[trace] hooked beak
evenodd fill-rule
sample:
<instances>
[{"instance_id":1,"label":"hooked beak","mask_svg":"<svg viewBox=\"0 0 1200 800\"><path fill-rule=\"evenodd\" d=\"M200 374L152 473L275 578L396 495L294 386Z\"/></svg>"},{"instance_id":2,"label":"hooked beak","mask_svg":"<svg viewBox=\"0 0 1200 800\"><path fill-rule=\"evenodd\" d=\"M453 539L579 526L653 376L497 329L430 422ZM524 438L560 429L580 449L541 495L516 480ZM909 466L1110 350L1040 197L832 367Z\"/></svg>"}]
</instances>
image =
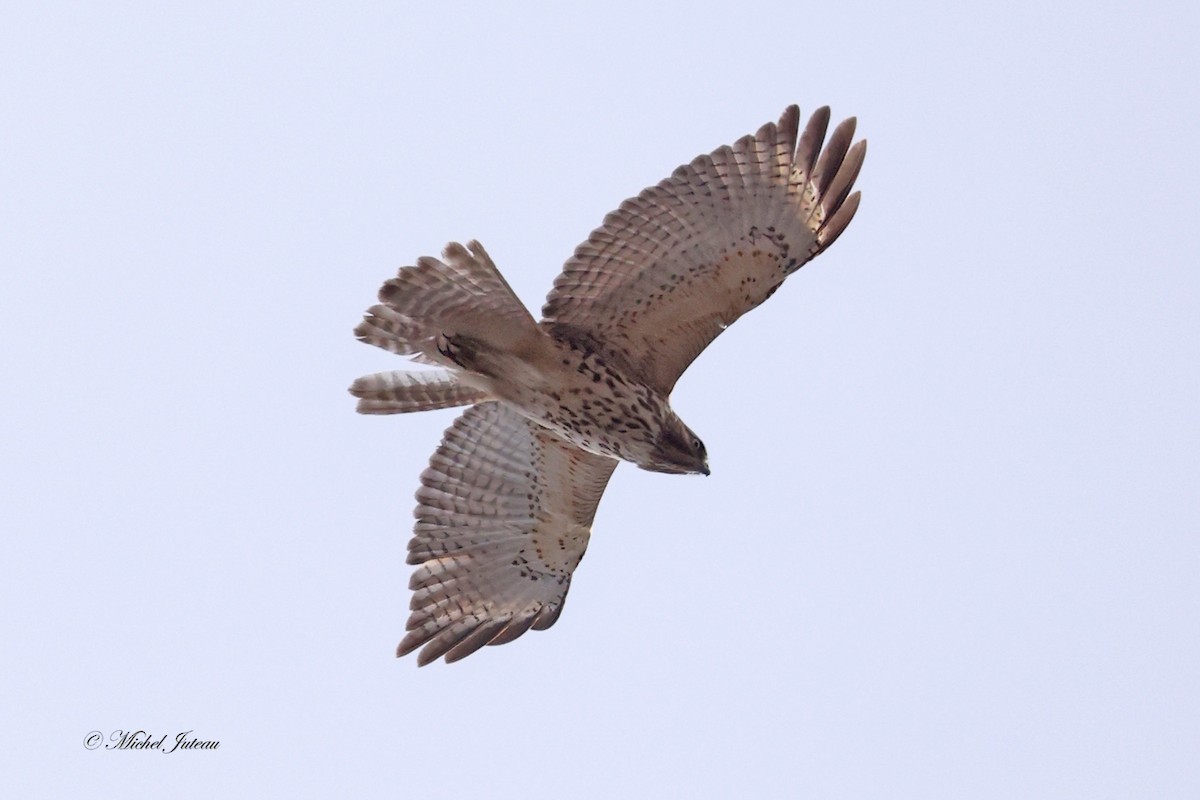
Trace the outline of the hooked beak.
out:
<instances>
[{"instance_id":1,"label":"hooked beak","mask_svg":"<svg viewBox=\"0 0 1200 800\"><path fill-rule=\"evenodd\" d=\"M710 476L710 470L708 464L704 463L700 469L700 474L706 476Z\"/></svg>"}]
</instances>

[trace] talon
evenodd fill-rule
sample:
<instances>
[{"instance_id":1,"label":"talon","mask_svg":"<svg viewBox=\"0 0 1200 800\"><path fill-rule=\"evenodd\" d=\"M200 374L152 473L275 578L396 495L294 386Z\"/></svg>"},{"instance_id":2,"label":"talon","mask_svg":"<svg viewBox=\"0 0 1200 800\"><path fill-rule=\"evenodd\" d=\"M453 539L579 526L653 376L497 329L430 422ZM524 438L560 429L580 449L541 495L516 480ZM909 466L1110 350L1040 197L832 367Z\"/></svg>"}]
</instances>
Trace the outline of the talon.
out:
<instances>
[{"instance_id":1,"label":"talon","mask_svg":"<svg viewBox=\"0 0 1200 800\"><path fill-rule=\"evenodd\" d=\"M452 344L450 337L443 334L438 337L435 346L440 354L444 357L450 360L456 364L460 364L456 354L456 349Z\"/></svg>"}]
</instances>

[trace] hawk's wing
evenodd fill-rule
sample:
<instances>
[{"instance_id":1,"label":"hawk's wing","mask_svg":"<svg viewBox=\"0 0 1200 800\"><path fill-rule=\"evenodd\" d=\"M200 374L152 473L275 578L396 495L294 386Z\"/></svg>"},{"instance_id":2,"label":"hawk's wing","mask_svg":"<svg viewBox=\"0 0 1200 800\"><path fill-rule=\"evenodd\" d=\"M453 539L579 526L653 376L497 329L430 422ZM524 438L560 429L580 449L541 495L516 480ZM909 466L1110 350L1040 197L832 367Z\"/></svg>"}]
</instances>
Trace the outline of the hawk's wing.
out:
<instances>
[{"instance_id":1,"label":"hawk's wing","mask_svg":"<svg viewBox=\"0 0 1200 800\"><path fill-rule=\"evenodd\" d=\"M799 109L791 105L777 124L766 124L756 133L677 169L672 176L622 204L575 252L556 280L543 309L543 325L556 335L577 340L619 359L649 385L668 393L691 361L726 327L770 296L789 275L835 241L853 217L859 202L859 193L849 194L865 154L865 140L851 146L855 125L853 117L839 124L822 152L830 112L826 106L814 112L797 144Z\"/></svg>"},{"instance_id":2,"label":"hawk's wing","mask_svg":"<svg viewBox=\"0 0 1200 800\"><path fill-rule=\"evenodd\" d=\"M584 555L598 502L618 461L579 450L498 402L486 402L469 408L451 425L423 475L417 499L415 534L409 545L408 563L419 565L409 583L414 592L406 635L397 649L400 656L424 645L417 662L423 665L444 655L449 662L465 657L485 644L508 643L532 627L539 630L551 626L560 614L574 569Z\"/></svg>"}]
</instances>

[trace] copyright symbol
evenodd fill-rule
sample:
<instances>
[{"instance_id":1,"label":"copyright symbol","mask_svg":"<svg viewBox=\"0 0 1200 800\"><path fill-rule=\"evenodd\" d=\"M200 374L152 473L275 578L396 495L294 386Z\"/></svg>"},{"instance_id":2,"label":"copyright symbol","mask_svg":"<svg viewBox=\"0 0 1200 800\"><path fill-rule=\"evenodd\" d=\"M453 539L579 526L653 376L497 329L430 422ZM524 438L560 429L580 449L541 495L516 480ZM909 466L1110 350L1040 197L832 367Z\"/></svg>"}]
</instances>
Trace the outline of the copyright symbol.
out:
<instances>
[{"instance_id":1,"label":"copyright symbol","mask_svg":"<svg viewBox=\"0 0 1200 800\"><path fill-rule=\"evenodd\" d=\"M103 734L98 731L92 731L86 735L83 742L86 749L91 750L97 749L103 743Z\"/></svg>"}]
</instances>

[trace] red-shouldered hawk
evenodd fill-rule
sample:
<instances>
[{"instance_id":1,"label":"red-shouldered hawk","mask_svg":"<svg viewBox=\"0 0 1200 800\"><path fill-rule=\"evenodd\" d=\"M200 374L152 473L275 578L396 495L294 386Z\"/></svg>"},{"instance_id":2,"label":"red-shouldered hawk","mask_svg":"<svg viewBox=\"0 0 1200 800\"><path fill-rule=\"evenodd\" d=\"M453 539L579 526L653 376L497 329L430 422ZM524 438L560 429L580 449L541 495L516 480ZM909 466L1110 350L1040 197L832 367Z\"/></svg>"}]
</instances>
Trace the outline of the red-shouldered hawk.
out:
<instances>
[{"instance_id":1,"label":"red-shouldered hawk","mask_svg":"<svg viewBox=\"0 0 1200 800\"><path fill-rule=\"evenodd\" d=\"M798 107L790 106L779 121L676 170L672 176L623 203L578 247L554 283L539 323L530 315L478 243L448 245L441 260L425 257L386 282L356 333L361 340L440 369L376 374L358 379L351 388L362 414L390 414L472 404L448 430L422 477L408 561L413 565L411 614L398 656L423 646L417 663L458 660L484 645L508 642L532 628L547 629L560 615L574 570L585 552L597 504L619 459L646 469L672 473L709 473L705 446L671 409L668 397L681 373L721 331L769 297L795 271L835 241L856 213L860 193L850 193L865 155L866 141L851 144L856 120L842 121L823 148L830 110L818 108L800 133Z\"/></svg>"}]
</instances>

